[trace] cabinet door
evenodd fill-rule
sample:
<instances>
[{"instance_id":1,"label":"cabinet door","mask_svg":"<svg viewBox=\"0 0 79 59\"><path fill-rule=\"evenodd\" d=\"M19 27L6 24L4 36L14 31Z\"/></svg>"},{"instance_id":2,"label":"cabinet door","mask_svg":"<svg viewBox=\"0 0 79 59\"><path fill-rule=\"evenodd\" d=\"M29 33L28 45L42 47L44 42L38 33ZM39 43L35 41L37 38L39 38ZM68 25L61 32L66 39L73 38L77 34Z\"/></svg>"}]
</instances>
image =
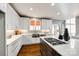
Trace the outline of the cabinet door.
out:
<instances>
[{"instance_id":1,"label":"cabinet door","mask_svg":"<svg viewBox=\"0 0 79 59\"><path fill-rule=\"evenodd\" d=\"M25 44L31 44L40 43L40 39L38 38L33 38L29 36L24 35L22 39L24 45Z\"/></svg>"},{"instance_id":2,"label":"cabinet door","mask_svg":"<svg viewBox=\"0 0 79 59\"><path fill-rule=\"evenodd\" d=\"M41 38L40 40L41 44L40 49L41 47L41 54L42 56L46 56L47 53L44 41L43 42Z\"/></svg>"},{"instance_id":3,"label":"cabinet door","mask_svg":"<svg viewBox=\"0 0 79 59\"><path fill-rule=\"evenodd\" d=\"M40 43L40 39L38 38L32 38L32 43Z\"/></svg>"},{"instance_id":4,"label":"cabinet door","mask_svg":"<svg viewBox=\"0 0 79 59\"><path fill-rule=\"evenodd\" d=\"M23 34L20 39L21 47L25 42L26 37L24 35Z\"/></svg>"},{"instance_id":5,"label":"cabinet door","mask_svg":"<svg viewBox=\"0 0 79 59\"><path fill-rule=\"evenodd\" d=\"M19 24L19 20L18 22L19 18L19 17L12 7L8 4L7 3L6 14L6 21L7 19L6 23L6 27L7 31L9 29L16 29L16 26L18 29Z\"/></svg>"},{"instance_id":6,"label":"cabinet door","mask_svg":"<svg viewBox=\"0 0 79 59\"><path fill-rule=\"evenodd\" d=\"M40 38L41 42L41 54L44 56L62 56L52 48L45 42L41 39Z\"/></svg>"},{"instance_id":7,"label":"cabinet door","mask_svg":"<svg viewBox=\"0 0 79 59\"><path fill-rule=\"evenodd\" d=\"M23 39L23 36L22 36L18 39L18 43L20 47L22 46L23 42L22 43Z\"/></svg>"},{"instance_id":8,"label":"cabinet door","mask_svg":"<svg viewBox=\"0 0 79 59\"><path fill-rule=\"evenodd\" d=\"M21 40L22 38L21 37L17 39L17 40L13 42L9 45L8 44L7 50L8 48L8 56L16 56L18 53L22 45L22 41Z\"/></svg>"},{"instance_id":9,"label":"cabinet door","mask_svg":"<svg viewBox=\"0 0 79 59\"><path fill-rule=\"evenodd\" d=\"M24 45L28 44L32 44L32 39L25 35L24 35L23 39L23 43Z\"/></svg>"},{"instance_id":10,"label":"cabinet door","mask_svg":"<svg viewBox=\"0 0 79 59\"><path fill-rule=\"evenodd\" d=\"M7 50L8 48L8 56L14 55L15 56L17 52L15 52L16 48L17 48L18 44L17 40L13 42L9 45L8 44Z\"/></svg>"},{"instance_id":11,"label":"cabinet door","mask_svg":"<svg viewBox=\"0 0 79 59\"><path fill-rule=\"evenodd\" d=\"M26 40L26 44L32 44L32 39L28 37L26 37L28 38L24 40Z\"/></svg>"}]
</instances>

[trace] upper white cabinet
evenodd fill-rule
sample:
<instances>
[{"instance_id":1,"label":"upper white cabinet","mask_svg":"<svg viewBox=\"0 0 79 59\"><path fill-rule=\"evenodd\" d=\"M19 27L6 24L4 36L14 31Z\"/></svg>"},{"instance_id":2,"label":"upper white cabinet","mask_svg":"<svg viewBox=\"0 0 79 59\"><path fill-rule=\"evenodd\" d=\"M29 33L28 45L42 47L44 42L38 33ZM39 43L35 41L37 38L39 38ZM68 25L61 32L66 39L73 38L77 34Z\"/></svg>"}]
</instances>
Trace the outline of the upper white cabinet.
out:
<instances>
[{"instance_id":1,"label":"upper white cabinet","mask_svg":"<svg viewBox=\"0 0 79 59\"><path fill-rule=\"evenodd\" d=\"M21 17L19 21L20 28L24 29L25 30L29 30L29 18Z\"/></svg>"},{"instance_id":2,"label":"upper white cabinet","mask_svg":"<svg viewBox=\"0 0 79 59\"><path fill-rule=\"evenodd\" d=\"M50 27L52 26L52 20L48 20L44 19L43 18L42 23L41 29L43 30L47 30L51 28Z\"/></svg>"},{"instance_id":3,"label":"upper white cabinet","mask_svg":"<svg viewBox=\"0 0 79 59\"><path fill-rule=\"evenodd\" d=\"M20 17L19 16L12 7L8 4L7 3L6 10L6 29L9 30L15 29L19 27L19 23Z\"/></svg>"}]
</instances>

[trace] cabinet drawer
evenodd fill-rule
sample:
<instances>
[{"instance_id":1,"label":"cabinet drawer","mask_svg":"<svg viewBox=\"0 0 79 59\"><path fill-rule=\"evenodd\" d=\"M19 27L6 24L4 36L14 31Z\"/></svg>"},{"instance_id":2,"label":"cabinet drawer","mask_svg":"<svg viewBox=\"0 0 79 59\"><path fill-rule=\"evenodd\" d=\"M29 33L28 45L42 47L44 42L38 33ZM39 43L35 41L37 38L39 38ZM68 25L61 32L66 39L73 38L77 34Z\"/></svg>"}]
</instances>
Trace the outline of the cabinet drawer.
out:
<instances>
[{"instance_id":1,"label":"cabinet drawer","mask_svg":"<svg viewBox=\"0 0 79 59\"><path fill-rule=\"evenodd\" d=\"M7 46L7 55L10 56L16 56L18 53L22 45L22 37L21 37L17 39L13 42Z\"/></svg>"},{"instance_id":2,"label":"cabinet drawer","mask_svg":"<svg viewBox=\"0 0 79 59\"><path fill-rule=\"evenodd\" d=\"M8 45L8 47L15 46L13 45L17 44L18 41L17 40Z\"/></svg>"},{"instance_id":3,"label":"cabinet drawer","mask_svg":"<svg viewBox=\"0 0 79 59\"><path fill-rule=\"evenodd\" d=\"M8 54L10 54L14 52L15 52L15 51L18 46L16 45L15 45L11 47L8 47Z\"/></svg>"},{"instance_id":4,"label":"cabinet drawer","mask_svg":"<svg viewBox=\"0 0 79 59\"><path fill-rule=\"evenodd\" d=\"M8 49L7 48L8 52L8 55L12 56L10 55L12 55L16 56L19 51L21 47L22 46L21 41L16 41L16 43L12 44L7 47Z\"/></svg>"},{"instance_id":5,"label":"cabinet drawer","mask_svg":"<svg viewBox=\"0 0 79 59\"><path fill-rule=\"evenodd\" d=\"M33 38L31 39L32 43L40 43L40 39L38 38Z\"/></svg>"},{"instance_id":6,"label":"cabinet drawer","mask_svg":"<svg viewBox=\"0 0 79 59\"><path fill-rule=\"evenodd\" d=\"M18 46L18 41L13 42L11 45L8 46L8 55L10 54L14 54L12 53L16 51L15 50Z\"/></svg>"},{"instance_id":7,"label":"cabinet drawer","mask_svg":"<svg viewBox=\"0 0 79 59\"><path fill-rule=\"evenodd\" d=\"M45 42L41 40L41 47L40 45L41 49L41 54L44 56L62 56L52 48Z\"/></svg>"}]
</instances>

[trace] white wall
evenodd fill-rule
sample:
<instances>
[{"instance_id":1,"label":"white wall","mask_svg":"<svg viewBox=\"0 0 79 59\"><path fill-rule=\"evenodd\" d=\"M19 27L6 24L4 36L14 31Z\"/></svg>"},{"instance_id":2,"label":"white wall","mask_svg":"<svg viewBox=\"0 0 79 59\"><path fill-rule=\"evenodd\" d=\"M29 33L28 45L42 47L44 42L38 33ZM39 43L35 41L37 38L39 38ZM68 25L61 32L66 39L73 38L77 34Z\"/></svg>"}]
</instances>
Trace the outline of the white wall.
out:
<instances>
[{"instance_id":1,"label":"white wall","mask_svg":"<svg viewBox=\"0 0 79 59\"><path fill-rule=\"evenodd\" d=\"M0 10L4 12L6 12L6 3L0 3Z\"/></svg>"},{"instance_id":2,"label":"white wall","mask_svg":"<svg viewBox=\"0 0 79 59\"><path fill-rule=\"evenodd\" d=\"M76 19L76 35L79 35L79 16L77 16Z\"/></svg>"}]
</instances>

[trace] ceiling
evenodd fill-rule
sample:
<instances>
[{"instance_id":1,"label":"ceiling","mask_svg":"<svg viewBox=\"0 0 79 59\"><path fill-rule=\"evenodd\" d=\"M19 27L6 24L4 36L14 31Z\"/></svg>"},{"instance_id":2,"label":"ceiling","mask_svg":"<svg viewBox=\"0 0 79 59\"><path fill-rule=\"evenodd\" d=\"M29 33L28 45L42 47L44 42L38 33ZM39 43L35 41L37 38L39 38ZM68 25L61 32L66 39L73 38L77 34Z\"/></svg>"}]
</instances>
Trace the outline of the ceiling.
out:
<instances>
[{"instance_id":1,"label":"ceiling","mask_svg":"<svg viewBox=\"0 0 79 59\"><path fill-rule=\"evenodd\" d=\"M19 15L23 16L27 16L38 17L46 17L59 20L64 20L78 16L79 16L79 3L55 3L53 7L51 3L13 3L11 4L15 10L19 13Z\"/></svg>"}]
</instances>

